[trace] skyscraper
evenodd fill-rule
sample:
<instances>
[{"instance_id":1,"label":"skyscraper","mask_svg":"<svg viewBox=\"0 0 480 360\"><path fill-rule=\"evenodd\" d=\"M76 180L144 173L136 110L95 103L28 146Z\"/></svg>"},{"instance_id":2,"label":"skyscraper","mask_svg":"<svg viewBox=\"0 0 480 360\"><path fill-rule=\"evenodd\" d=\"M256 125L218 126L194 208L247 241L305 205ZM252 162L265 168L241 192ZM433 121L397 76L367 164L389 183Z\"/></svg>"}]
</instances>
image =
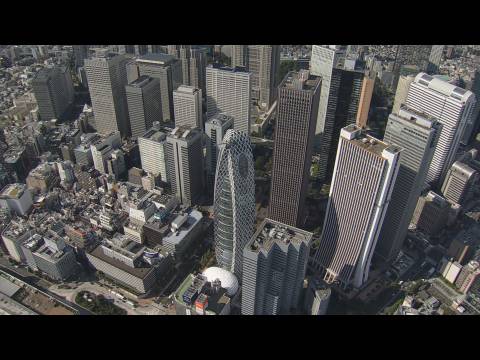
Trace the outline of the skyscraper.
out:
<instances>
[{"instance_id":1,"label":"skyscraper","mask_svg":"<svg viewBox=\"0 0 480 360\"><path fill-rule=\"evenodd\" d=\"M160 91L159 80L157 79L142 75L136 80L127 85L126 86L126 92L131 130L131 137L136 138L142 136L152 125L156 121L160 121L162 118L161 110Z\"/></svg>"},{"instance_id":2,"label":"skyscraper","mask_svg":"<svg viewBox=\"0 0 480 360\"><path fill-rule=\"evenodd\" d=\"M36 99L41 120L46 121L53 119L63 120L64 115L73 102L74 98L74 90L71 76L68 68L55 66L51 68L44 68L37 73L32 81L33 91Z\"/></svg>"},{"instance_id":3,"label":"skyscraper","mask_svg":"<svg viewBox=\"0 0 480 360\"><path fill-rule=\"evenodd\" d=\"M478 180L479 175L478 172L467 164L456 160L448 171L447 175L441 189L443 196L449 201L457 204L464 205L471 195L472 195L473 187Z\"/></svg>"},{"instance_id":4,"label":"skyscraper","mask_svg":"<svg viewBox=\"0 0 480 360\"><path fill-rule=\"evenodd\" d=\"M248 45L248 70L252 75L252 98L259 106L262 110L268 110L275 100L276 94L276 88L278 81L278 74L280 63L280 49L279 45Z\"/></svg>"},{"instance_id":5,"label":"skyscraper","mask_svg":"<svg viewBox=\"0 0 480 360\"><path fill-rule=\"evenodd\" d=\"M320 100L318 108L318 115L316 125L314 147L316 152L320 152L323 141L322 140L323 134L328 131L328 125L326 130L326 116L329 100L331 82L333 70L345 55L340 46L336 45L324 46L326 45L313 45L310 66L311 75L320 76L322 80L322 85L320 95Z\"/></svg>"},{"instance_id":6,"label":"skyscraper","mask_svg":"<svg viewBox=\"0 0 480 360\"><path fill-rule=\"evenodd\" d=\"M375 73L370 72L365 75L363 79L358 108L356 119L356 123L358 127L366 128L368 124L368 118L370 107L372 97L375 83Z\"/></svg>"},{"instance_id":7,"label":"skyscraper","mask_svg":"<svg viewBox=\"0 0 480 360\"><path fill-rule=\"evenodd\" d=\"M474 93L477 100L473 110L472 115L466 125L462 136L461 143L467 145L474 140L478 133L480 124L480 70L475 70L472 80L467 87L467 89Z\"/></svg>"},{"instance_id":8,"label":"skyscraper","mask_svg":"<svg viewBox=\"0 0 480 360\"><path fill-rule=\"evenodd\" d=\"M406 104L412 109L438 119L442 125L442 129L429 170L426 181L431 185L441 183L451 165L454 161L465 125L470 118L476 101L475 96L472 92L463 89L436 78L434 78L424 73L419 73L411 84L408 93Z\"/></svg>"},{"instance_id":9,"label":"skyscraper","mask_svg":"<svg viewBox=\"0 0 480 360\"><path fill-rule=\"evenodd\" d=\"M410 85L415 79L415 76L411 75L404 75L400 76L396 90L393 107L391 112L397 115L399 111L401 106L406 103L406 101Z\"/></svg>"},{"instance_id":10,"label":"skyscraper","mask_svg":"<svg viewBox=\"0 0 480 360\"><path fill-rule=\"evenodd\" d=\"M343 287L353 286L359 288L367 281L371 260L385 215L399 167L398 161L400 150L397 146L386 144L366 134L359 128L354 125L350 125L341 130L335 167L320 244L314 259L314 264L316 268L321 270L327 283L339 282Z\"/></svg>"},{"instance_id":11,"label":"skyscraper","mask_svg":"<svg viewBox=\"0 0 480 360\"><path fill-rule=\"evenodd\" d=\"M220 147L227 130L233 128L233 117L223 114L217 114L205 123L206 147L206 167L207 187L208 191L213 190L218 157Z\"/></svg>"},{"instance_id":12,"label":"skyscraper","mask_svg":"<svg viewBox=\"0 0 480 360\"><path fill-rule=\"evenodd\" d=\"M247 45L231 45L231 67L234 68L238 66L241 67L247 67L247 59L248 49Z\"/></svg>"},{"instance_id":13,"label":"skyscraper","mask_svg":"<svg viewBox=\"0 0 480 360\"><path fill-rule=\"evenodd\" d=\"M187 86L190 85L190 56L191 46L189 45L179 45L178 53L178 57L181 63L182 71L182 84Z\"/></svg>"},{"instance_id":14,"label":"skyscraper","mask_svg":"<svg viewBox=\"0 0 480 360\"><path fill-rule=\"evenodd\" d=\"M361 91L363 84L364 76L363 72L357 71L350 71L335 67L332 71L327 108L326 113L319 156L319 180L324 180L328 178L332 175L336 154L337 147L341 129L350 124L356 124L359 107L360 103Z\"/></svg>"},{"instance_id":15,"label":"skyscraper","mask_svg":"<svg viewBox=\"0 0 480 360\"><path fill-rule=\"evenodd\" d=\"M241 307L242 315L267 315L288 314L302 306L299 302L304 280L312 237L312 233L266 218L243 250L242 301Z\"/></svg>"},{"instance_id":16,"label":"skyscraper","mask_svg":"<svg viewBox=\"0 0 480 360\"><path fill-rule=\"evenodd\" d=\"M428 169L434 153L435 147L441 132L441 125L433 118L415 112L403 106L397 114L390 114L383 141L388 144L403 148L399 161L399 170L377 244L375 253L386 261L394 260L402 246L407 233L408 227L424 184Z\"/></svg>"},{"instance_id":17,"label":"skyscraper","mask_svg":"<svg viewBox=\"0 0 480 360\"><path fill-rule=\"evenodd\" d=\"M202 90L202 95L206 94L206 66L207 58L206 53L207 49L203 48L191 48L190 54L191 54L189 65L189 85L198 88Z\"/></svg>"},{"instance_id":18,"label":"skyscraper","mask_svg":"<svg viewBox=\"0 0 480 360\"><path fill-rule=\"evenodd\" d=\"M202 90L195 87L182 85L178 89L173 91L174 112L175 118L175 126L189 126L193 128L195 127L203 131L202 99Z\"/></svg>"},{"instance_id":19,"label":"skyscraper","mask_svg":"<svg viewBox=\"0 0 480 360\"><path fill-rule=\"evenodd\" d=\"M427 68L427 72L432 75L438 73L440 62L441 62L445 45L432 45Z\"/></svg>"},{"instance_id":20,"label":"skyscraper","mask_svg":"<svg viewBox=\"0 0 480 360\"><path fill-rule=\"evenodd\" d=\"M207 90L207 119L219 113L225 113L234 118L234 129L238 131L243 131L249 135L250 133L250 104L251 82L251 74L243 68L232 68L224 67L214 64L206 68Z\"/></svg>"},{"instance_id":21,"label":"skyscraper","mask_svg":"<svg viewBox=\"0 0 480 360\"><path fill-rule=\"evenodd\" d=\"M166 151L168 179L171 183L172 190L183 204L187 206L195 205L202 193L203 187L203 162L202 139L202 133L199 129L184 127L176 127L167 137L167 141L165 147Z\"/></svg>"},{"instance_id":22,"label":"skyscraper","mask_svg":"<svg viewBox=\"0 0 480 360\"><path fill-rule=\"evenodd\" d=\"M75 64L75 68L83 67L84 65L84 60L88 58L88 50L90 46L91 45L73 45L72 48L73 48L73 52Z\"/></svg>"},{"instance_id":23,"label":"skyscraper","mask_svg":"<svg viewBox=\"0 0 480 360\"><path fill-rule=\"evenodd\" d=\"M304 204L308 189L308 181L309 177L314 133L320 93L320 78L309 75L309 71L289 72L278 88L278 102L273 157L272 178L269 211L269 218L291 226L301 227L304 222Z\"/></svg>"},{"instance_id":24,"label":"skyscraper","mask_svg":"<svg viewBox=\"0 0 480 360\"><path fill-rule=\"evenodd\" d=\"M181 62L172 56L160 53L148 53L129 62L129 66L132 74L129 78L131 82L141 75L145 75L159 80L162 111L162 120L166 122L174 120L173 95L173 90L177 89L181 83L182 75Z\"/></svg>"},{"instance_id":25,"label":"skyscraper","mask_svg":"<svg viewBox=\"0 0 480 360\"><path fill-rule=\"evenodd\" d=\"M226 133L221 145L215 180L214 205L215 253L219 266L233 273L241 279L243 250L246 244L250 239L254 231L255 213L255 189L253 157L249 136L244 133L229 129Z\"/></svg>"},{"instance_id":26,"label":"skyscraper","mask_svg":"<svg viewBox=\"0 0 480 360\"><path fill-rule=\"evenodd\" d=\"M95 56L85 60L85 70L87 77L97 131L103 134L108 134L114 131L120 131L122 138L130 134L130 128L125 90L125 85L127 84L126 65L127 60L125 56L109 53L107 49L96 49Z\"/></svg>"},{"instance_id":27,"label":"skyscraper","mask_svg":"<svg viewBox=\"0 0 480 360\"><path fill-rule=\"evenodd\" d=\"M168 182L168 175L166 167L166 153L165 149L167 134L161 131L159 126L155 125L142 136L138 138L138 142L142 169L147 172L152 174L156 177L160 176L160 179L165 182Z\"/></svg>"}]
</instances>

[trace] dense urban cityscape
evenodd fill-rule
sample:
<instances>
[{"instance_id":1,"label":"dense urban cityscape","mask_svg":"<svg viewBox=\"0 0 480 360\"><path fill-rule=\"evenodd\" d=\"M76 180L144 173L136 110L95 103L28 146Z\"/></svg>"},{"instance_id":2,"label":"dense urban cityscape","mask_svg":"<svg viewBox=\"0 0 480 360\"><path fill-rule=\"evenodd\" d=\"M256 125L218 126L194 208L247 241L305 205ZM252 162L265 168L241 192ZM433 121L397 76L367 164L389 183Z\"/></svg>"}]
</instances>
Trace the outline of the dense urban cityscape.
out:
<instances>
[{"instance_id":1,"label":"dense urban cityscape","mask_svg":"<svg viewBox=\"0 0 480 360\"><path fill-rule=\"evenodd\" d=\"M480 315L480 45L0 45L0 315Z\"/></svg>"}]
</instances>

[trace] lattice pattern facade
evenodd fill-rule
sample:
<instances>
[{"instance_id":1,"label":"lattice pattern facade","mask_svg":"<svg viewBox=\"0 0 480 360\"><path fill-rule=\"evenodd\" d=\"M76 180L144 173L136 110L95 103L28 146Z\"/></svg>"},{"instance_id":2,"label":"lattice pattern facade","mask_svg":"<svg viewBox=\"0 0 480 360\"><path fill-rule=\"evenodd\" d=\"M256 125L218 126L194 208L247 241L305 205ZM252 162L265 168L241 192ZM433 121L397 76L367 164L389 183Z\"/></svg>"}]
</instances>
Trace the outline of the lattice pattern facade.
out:
<instances>
[{"instance_id":1,"label":"lattice pattern facade","mask_svg":"<svg viewBox=\"0 0 480 360\"><path fill-rule=\"evenodd\" d=\"M214 196L214 209L215 219L214 223L215 233L215 252L219 266L234 273L240 280L242 271L242 257L243 249L253 234L255 215L255 190L253 156L249 136L245 133L229 129L226 133L220 151L216 172Z\"/></svg>"}]
</instances>

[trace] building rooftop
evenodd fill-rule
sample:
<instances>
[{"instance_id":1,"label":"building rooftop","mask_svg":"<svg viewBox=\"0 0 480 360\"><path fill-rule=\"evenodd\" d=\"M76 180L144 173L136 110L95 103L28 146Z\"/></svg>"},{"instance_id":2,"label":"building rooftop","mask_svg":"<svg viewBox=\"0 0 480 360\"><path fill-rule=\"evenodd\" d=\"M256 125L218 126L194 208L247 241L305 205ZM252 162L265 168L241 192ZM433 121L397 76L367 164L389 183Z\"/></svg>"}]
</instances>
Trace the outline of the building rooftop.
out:
<instances>
[{"instance_id":1,"label":"building rooftop","mask_svg":"<svg viewBox=\"0 0 480 360\"><path fill-rule=\"evenodd\" d=\"M155 128L151 128L141 137L144 139L150 140L152 141L159 142L159 143L165 140L166 140L166 138L167 134Z\"/></svg>"},{"instance_id":2,"label":"building rooftop","mask_svg":"<svg viewBox=\"0 0 480 360\"><path fill-rule=\"evenodd\" d=\"M214 64L210 64L207 68L231 72L234 73L239 73L250 74L246 68L247 67L238 66L234 67L234 68L222 65L223 64L216 63L212 63Z\"/></svg>"},{"instance_id":3,"label":"building rooftop","mask_svg":"<svg viewBox=\"0 0 480 360\"><path fill-rule=\"evenodd\" d=\"M26 185L21 183L16 183L12 184L9 184L4 187L0 193L0 199L19 199L23 194L26 188Z\"/></svg>"},{"instance_id":4,"label":"building rooftop","mask_svg":"<svg viewBox=\"0 0 480 360\"><path fill-rule=\"evenodd\" d=\"M200 90L194 86L190 86L182 85L175 90L174 91L174 92L179 93L191 94L198 93Z\"/></svg>"},{"instance_id":5,"label":"building rooftop","mask_svg":"<svg viewBox=\"0 0 480 360\"><path fill-rule=\"evenodd\" d=\"M141 76L127 85L128 86L139 88L141 88L147 85L153 81L155 81L155 79L145 75L141 75Z\"/></svg>"},{"instance_id":6,"label":"building rooftop","mask_svg":"<svg viewBox=\"0 0 480 360\"><path fill-rule=\"evenodd\" d=\"M173 56L167 54L159 53L148 53L143 55L142 55L136 59L137 64L138 63L148 63L162 65L168 65L176 60L177 59Z\"/></svg>"},{"instance_id":7,"label":"building rooftop","mask_svg":"<svg viewBox=\"0 0 480 360\"><path fill-rule=\"evenodd\" d=\"M183 126L181 127L175 127L169 135L169 137L177 139L189 140L201 134L201 130L187 126Z\"/></svg>"},{"instance_id":8,"label":"building rooftop","mask_svg":"<svg viewBox=\"0 0 480 360\"><path fill-rule=\"evenodd\" d=\"M421 72L415 78L414 82L424 86L437 92L445 96L448 96L462 102L466 102L473 94L471 91L463 89L439 78L436 78L425 73Z\"/></svg>"},{"instance_id":9,"label":"building rooftop","mask_svg":"<svg viewBox=\"0 0 480 360\"><path fill-rule=\"evenodd\" d=\"M354 124L351 124L341 130L341 137L351 141L355 145L372 153L380 157L385 158L389 155L398 153L403 149L399 147L394 145L389 145L367 134Z\"/></svg>"},{"instance_id":10,"label":"building rooftop","mask_svg":"<svg viewBox=\"0 0 480 360\"><path fill-rule=\"evenodd\" d=\"M192 210L189 214L178 215L171 224L171 229L174 229L169 234L165 236L163 240L171 244L179 244L192 229L203 217L202 213L196 210Z\"/></svg>"},{"instance_id":11,"label":"building rooftop","mask_svg":"<svg viewBox=\"0 0 480 360\"><path fill-rule=\"evenodd\" d=\"M424 113L415 110L403 104L402 104L399 110L398 115L394 114L391 115L397 116L404 120L412 122L421 127L428 130L434 127L438 127L438 123L437 119Z\"/></svg>"},{"instance_id":12,"label":"building rooftop","mask_svg":"<svg viewBox=\"0 0 480 360\"><path fill-rule=\"evenodd\" d=\"M253 251L258 251L262 250L269 251L273 244L276 243L280 245L287 245L291 244L296 245L300 245L302 242L309 245L313 235L312 233L266 218L255 233L247 246Z\"/></svg>"},{"instance_id":13,"label":"building rooftop","mask_svg":"<svg viewBox=\"0 0 480 360\"><path fill-rule=\"evenodd\" d=\"M222 127L225 123L229 122L233 123L233 117L230 116L224 113L219 113L217 114L216 114L209 119L208 119L207 123L212 123L216 125L221 125Z\"/></svg>"},{"instance_id":14,"label":"building rooftop","mask_svg":"<svg viewBox=\"0 0 480 360\"><path fill-rule=\"evenodd\" d=\"M317 76L310 75L310 72L307 70L301 70L297 72L293 71L289 72L285 77L279 86L281 88L287 88L299 90L310 91L314 91L318 86L321 82L321 78Z\"/></svg>"}]
</instances>

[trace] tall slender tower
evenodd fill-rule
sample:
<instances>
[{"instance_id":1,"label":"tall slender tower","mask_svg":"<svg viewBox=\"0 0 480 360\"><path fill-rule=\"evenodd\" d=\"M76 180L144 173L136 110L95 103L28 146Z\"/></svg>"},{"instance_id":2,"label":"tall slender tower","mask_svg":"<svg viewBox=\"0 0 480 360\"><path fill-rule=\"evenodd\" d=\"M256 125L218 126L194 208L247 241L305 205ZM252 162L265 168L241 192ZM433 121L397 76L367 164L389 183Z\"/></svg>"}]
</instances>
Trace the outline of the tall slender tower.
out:
<instances>
[{"instance_id":1,"label":"tall slender tower","mask_svg":"<svg viewBox=\"0 0 480 360\"><path fill-rule=\"evenodd\" d=\"M247 54L248 52L247 45L231 45L231 67L234 68L238 66L245 67L247 67Z\"/></svg>"},{"instance_id":2,"label":"tall slender tower","mask_svg":"<svg viewBox=\"0 0 480 360\"><path fill-rule=\"evenodd\" d=\"M247 134L229 129L226 133L221 146L215 179L214 206L215 251L218 264L223 268L232 272L241 280L243 250L246 244L250 240L254 230L255 212L255 190L253 156L249 137Z\"/></svg>"},{"instance_id":3,"label":"tall slender tower","mask_svg":"<svg viewBox=\"0 0 480 360\"><path fill-rule=\"evenodd\" d=\"M424 73L419 73L410 85L406 101L406 105L415 111L422 112L437 119L442 125L442 129L428 173L426 181L432 185L441 184L448 170L455 160L455 158L465 126L470 119L476 102L475 95L470 91L465 90L442 80L428 75Z\"/></svg>"},{"instance_id":4,"label":"tall slender tower","mask_svg":"<svg viewBox=\"0 0 480 360\"><path fill-rule=\"evenodd\" d=\"M289 72L278 88L278 100L273 159L272 180L269 210L269 218L291 226L300 227L304 225L304 204L308 189L308 183L310 168L314 133L320 93L320 78L309 75L309 71Z\"/></svg>"},{"instance_id":5,"label":"tall slender tower","mask_svg":"<svg viewBox=\"0 0 480 360\"><path fill-rule=\"evenodd\" d=\"M234 118L234 129L238 131L243 131L249 135L250 133L250 104L251 82L251 74L241 67L233 68L224 67L214 64L206 68L207 90L207 119L219 113L224 113Z\"/></svg>"},{"instance_id":6,"label":"tall slender tower","mask_svg":"<svg viewBox=\"0 0 480 360\"><path fill-rule=\"evenodd\" d=\"M87 77L92 106L95 117L96 128L98 132L106 135L114 131L120 131L122 138L130 134L130 128L125 88L127 81L126 65L127 59L124 55L109 53L107 49L96 49L95 56L84 61L85 70Z\"/></svg>"},{"instance_id":7,"label":"tall slender tower","mask_svg":"<svg viewBox=\"0 0 480 360\"><path fill-rule=\"evenodd\" d=\"M215 175L220 147L227 130L233 128L233 118L224 114L217 114L206 122L205 126L206 144L206 166L207 188L210 192L214 187Z\"/></svg>"},{"instance_id":8,"label":"tall slender tower","mask_svg":"<svg viewBox=\"0 0 480 360\"><path fill-rule=\"evenodd\" d=\"M257 102L260 108L266 110L274 103L276 95L276 88L278 81L278 72L280 64L280 49L279 45L248 45L248 69L252 74L252 99Z\"/></svg>"},{"instance_id":9,"label":"tall slender tower","mask_svg":"<svg viewBox=\"0 0 480 360\"><path fill-rule=\"evenodd\" d=\"M390 114L383 141L390 145L395 145L403 148L399 161L399 170L385 218L382 227L375 252L379 257L386 261L394 260L402 246L418 199L422 190L430 163L432 159L437 142L441 132L441 124L435 119L413 111L405 107L401 107L398 114Z\"/></svg>"},{"instance_id":10,"label":"tall slender tower","mask_svg":"<svg viewBox=\"0 0 480 360\"><path fill-rule=\"evenodd\" d=\"M167 137L165 148L166 152L168 178L171 183L172 190L184 205L189 206L196 204L202 194L203 188L203 162L202 139L202 133L199 129L186 127L176 127Z\"/></svg>"},{"instance_id":11,"label":"tall slender tower","mask_svg":"<svg viewBox=\"0 0 480 360\"><path fill-rule=\"evenodd\" d=\"M345 288L352 285L358 289L367 281L371 260L385 215L399 167L398 161L400 150L397 146L388 145L366 134L355 125L350 125L341 130L340 138L322 236L314 261L315 267L323 272L325 281L329 283L338 282Z\"/></svg>"}]
</instances>

